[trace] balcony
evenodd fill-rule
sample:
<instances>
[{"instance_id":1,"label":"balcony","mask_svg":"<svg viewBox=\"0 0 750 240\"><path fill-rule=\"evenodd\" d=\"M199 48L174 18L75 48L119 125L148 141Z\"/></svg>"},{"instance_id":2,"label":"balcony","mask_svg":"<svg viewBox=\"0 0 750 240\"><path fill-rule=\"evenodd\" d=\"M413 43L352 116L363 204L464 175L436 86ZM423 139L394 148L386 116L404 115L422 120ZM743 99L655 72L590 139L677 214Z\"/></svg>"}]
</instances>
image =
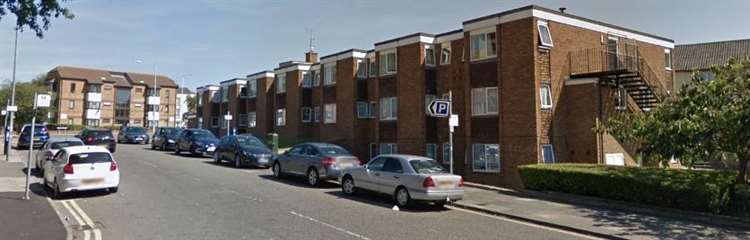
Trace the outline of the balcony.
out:
<instances>
[{"instance_id":1,"label":"balcony","mask_svg":"<svg viewBox=\"0 0 750 240\"><path fill-rule=\"evenodd\" d=\"M86 119L100 119L101 117L101 110L99 109L86 109L86 111L85 115Z\"/></svg>"},{"instance_id":2,"label":"balcony","mask_svg":"<svg viewBox=\"0 0 750 240\"><path fill-rule=\"evenodd\" d=\"M100 92L87 92L87 93L86 97L87 101L92 102L101 102L102 100L102 96Z\"/></svg>"},{"instance_id":3,"label":"balcony","mask_svg":"<svg viewBox=\"0 0 750 240\"><path fill-rule=\"evenodd\" d=\"M160 118L160 114L159 112L149 111L151 112L147 112L147 120L152 121L161 119Z\"/></svg>"},{"instance_id":4,"label":"balcony","mask_svg":"<svg viewBox=\"0 0 750 240\"><path fill-rule=\"evenodd\" d=\"M147 100L147 104L150 105L160 105L160 97L158 96L149 96Z\"/></svg>"}]
</instances>

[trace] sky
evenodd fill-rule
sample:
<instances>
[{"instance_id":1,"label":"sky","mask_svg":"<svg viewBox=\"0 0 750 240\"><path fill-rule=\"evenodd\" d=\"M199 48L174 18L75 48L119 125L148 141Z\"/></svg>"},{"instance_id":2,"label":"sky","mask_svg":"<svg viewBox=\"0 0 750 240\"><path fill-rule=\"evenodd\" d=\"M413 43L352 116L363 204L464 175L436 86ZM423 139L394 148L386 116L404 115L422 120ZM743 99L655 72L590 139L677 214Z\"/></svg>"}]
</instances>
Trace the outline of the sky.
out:
<instances>
[{"instance_id":1,"label":"sky","mask_svg":"<svg viewBox=\"0 0 750 240\"><path fill-rule=\"evenodd\" d=\"M546 1L436 0L421 1L399 0L272 0L262 1L240 0L73 0L63 3L77 16L73 19L55 19L43 39L38 39L30 29L20 33L17 77L18 81L27 81L60 65L87 67L126 71L152 73L155 66L158 73L170 76L180 84L192 88L275 68L281 62L292 60L304 60L304 54L309 48L310 31L314 39L315 50L322 56L352 48L373 49L374 43L418 32L439 33L460 29L463 21L532 4L554 9L566 6L568 13L672 39L678 44L750 38L750 0L698 1L692 0L656 1L638 0L622 1L606 0ZM11 79L15 17L5 16L0 21L0 81Z\"/></svg>"}]
</instances>

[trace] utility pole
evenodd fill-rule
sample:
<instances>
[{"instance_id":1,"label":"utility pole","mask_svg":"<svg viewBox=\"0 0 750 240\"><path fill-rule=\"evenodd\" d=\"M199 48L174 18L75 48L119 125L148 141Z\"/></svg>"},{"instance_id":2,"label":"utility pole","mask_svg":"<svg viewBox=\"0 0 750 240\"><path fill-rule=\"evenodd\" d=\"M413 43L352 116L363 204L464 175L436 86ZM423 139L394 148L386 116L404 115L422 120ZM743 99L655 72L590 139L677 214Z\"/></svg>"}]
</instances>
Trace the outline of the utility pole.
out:
<instances>
[{"instance_id":1,"label":"utility pole","mask_svg":"<svg viewBox=\"0 0 750 240\"><path fill-rule=\"evenodd\" d=\"M15 29L14 54L13 59L12 80L11 85L11 93L10 106L15 107L15 89L16 73L17 63L18 41L18 34L19 30L17 26ZM10 161L10 156L11 152L10 149L12 142L13 128L15 115L15 111L9 111L9 126L7 131L5 140L6 156L6 161Z\"/></svg>"},{"instance_id":2,"label":"utility pole","mask_svg":"<svg viewBox=\"0 0 750 240\"><path fill-rule=\"evenodd\" d=\"M37 109L37 99L38 93L35 92L34 99L32 120L30 128L30 140L29 144L28 157L26 163L26 175L25 194L23 199L27 200L30 199L29 194L29 186L31 167L31 160L33 153L34 137L35 129L35 125Z\"/></svg>"},{"instance_id":3,"label":"utility pole","mask_svg":"<svg viewBox=\"0 0 750 240\"><path fill-rule=\"evenodd\" d=\"M449 118L449 147L450 167L450 172L452 175L454 171L453 144L453 136L454 128L455 127L450 124L450 120L453 116L452 109L452 91L449 90L448 95L448 100L450 104Z\"/></svg>"}]
</instances>

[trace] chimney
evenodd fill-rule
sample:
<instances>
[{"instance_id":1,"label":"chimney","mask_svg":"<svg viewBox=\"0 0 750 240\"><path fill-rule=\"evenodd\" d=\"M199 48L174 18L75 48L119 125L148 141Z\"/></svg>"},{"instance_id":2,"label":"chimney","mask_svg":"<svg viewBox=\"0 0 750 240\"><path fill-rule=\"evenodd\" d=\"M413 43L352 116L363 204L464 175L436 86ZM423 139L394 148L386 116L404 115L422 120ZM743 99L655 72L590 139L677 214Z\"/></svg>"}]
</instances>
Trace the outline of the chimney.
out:
<instances>
[{"instance_id":1,"label":"chimney","mask_svg":"<svg viewBox=\"0 0 750 240\"><path fill-rule=\"evenodd\" d=\"M305 61L309 63L317 63L318 61L318 53L311 49L311 50L306 53L305 56Z\"/></svg>"},{"instance_id":2,"label":"chimney","mask_svg":"<svg viewBox=\"0 0 750 240\"><path fill-rule=\"evenodd\" d=\"M560 6L559 11L564 14L566 9L568 8L565 7L561 7Z\"/></svg>"}]
</instances>

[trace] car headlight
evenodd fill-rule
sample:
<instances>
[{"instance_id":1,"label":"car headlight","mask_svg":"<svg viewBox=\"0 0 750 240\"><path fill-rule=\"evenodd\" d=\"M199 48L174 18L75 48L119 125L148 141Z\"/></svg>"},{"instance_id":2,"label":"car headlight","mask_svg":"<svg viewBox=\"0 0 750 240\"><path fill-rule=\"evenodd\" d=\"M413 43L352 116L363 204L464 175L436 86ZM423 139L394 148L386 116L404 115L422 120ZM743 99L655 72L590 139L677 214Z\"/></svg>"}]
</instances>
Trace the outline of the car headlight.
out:
<instances>
[{"instance_id":1,"label":"car headlight","mask_svg":"<svg viewBox=\"0 0 750 240\"><path fill-rule=\"evenodd\" d=\"M168 143L175 143L175 141L171 139L170 139L166 141L168 141Z\"/></svg>"}]
</instances>

